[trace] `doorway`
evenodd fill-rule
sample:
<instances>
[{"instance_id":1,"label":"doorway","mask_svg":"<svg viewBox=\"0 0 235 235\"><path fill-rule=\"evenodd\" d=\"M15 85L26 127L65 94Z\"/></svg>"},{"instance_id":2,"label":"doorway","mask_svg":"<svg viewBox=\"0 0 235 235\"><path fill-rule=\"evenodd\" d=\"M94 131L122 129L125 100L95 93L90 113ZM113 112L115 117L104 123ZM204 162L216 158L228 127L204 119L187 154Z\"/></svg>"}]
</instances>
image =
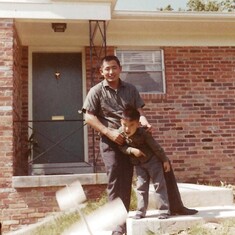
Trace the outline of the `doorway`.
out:
<instances>
[{"instance_id":1,"label":"doorway","mask_svg":"<svg viewBox=\"0 0 235 235\"><path fill-rule=\"evenodd\" d=\"M84 162L84 130L82 117L78 114L78 110L82 107L82 57L81 53L37 53L32 53L32 117L33 121L32 125L34 146L32 152L32 174L56 174L77 173L90 172L91 170L88 164Z\"/></svg>"}]
</instances>

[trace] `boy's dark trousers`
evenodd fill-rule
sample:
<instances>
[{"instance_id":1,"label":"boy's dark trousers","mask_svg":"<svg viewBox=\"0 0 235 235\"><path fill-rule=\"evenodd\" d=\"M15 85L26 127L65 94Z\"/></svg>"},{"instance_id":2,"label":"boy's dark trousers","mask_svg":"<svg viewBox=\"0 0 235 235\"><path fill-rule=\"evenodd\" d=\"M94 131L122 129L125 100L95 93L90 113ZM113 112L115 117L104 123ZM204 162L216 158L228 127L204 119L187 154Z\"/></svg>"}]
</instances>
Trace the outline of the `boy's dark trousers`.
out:
<instances>
[{"instance_id":1,"label":"boy's dark trousers","mask_svg":"<svg viewBox=\"0 0 235 235\"><path fill-rule=\"evenodd\" d=\"M171 167L171 171L169 172L164 172L165 179L167 187L168 197L170 208L171 213L172 215L176 214L187 215L191 215L197 213L197 210L185 208L182 201L180 193L178 188L177 183L171 163L170 162Z\"/></svg>"}]
</instances>

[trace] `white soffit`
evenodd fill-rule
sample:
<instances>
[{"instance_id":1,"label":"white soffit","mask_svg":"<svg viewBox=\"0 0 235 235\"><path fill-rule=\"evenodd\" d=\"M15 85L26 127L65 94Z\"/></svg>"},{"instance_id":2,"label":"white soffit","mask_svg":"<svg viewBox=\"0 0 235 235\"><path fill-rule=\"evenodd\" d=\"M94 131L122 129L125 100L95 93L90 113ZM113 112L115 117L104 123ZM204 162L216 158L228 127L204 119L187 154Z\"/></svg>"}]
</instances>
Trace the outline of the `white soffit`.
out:
<instances>
[{"instance_id":1,"label":"white soffit","mask_svg":"<svg viewBox=\"0 0 235 235\"><path fill-rule=\"evenodd\" d=\"M111 20L112 1L96 1L98 0L90 1L68 1L70 2L62 1L52 1L48 0L34 1L6 1L0 1L0 18L30 19L38 19L42 20L45 19L68 20Z\"/></svg>"},{"instance_id":2,"label":"white soffit","mask_svg":"<svg viewBox=\"0 0 235 235\"><path fill-rule=\"evenodd\" d=\"M112 19L122 20L139 21L175 21L184 22L188 21L193 22L191 21L200 22L234 22L235 18L235 14L232 12L200 12L167 12L161 11L163 12L155 11L133 11L115 10L112 16Z\"/></svg>"},{"instance_id":3,"label":"white soffit","mask_svg":"<svg viewBox=\"0 0 235 235\"><path fill-rule=\"evenodd\" d=\"M117 46L122 46L124 47L129 45L136 46L204 46L212 45L211 46L235 46L235 14L231 13L211 12L212 13L198 12L165 12L123 11L113 11L112 20L109 21L107 33L107 43Z\"/></svg>"}]
</instances>

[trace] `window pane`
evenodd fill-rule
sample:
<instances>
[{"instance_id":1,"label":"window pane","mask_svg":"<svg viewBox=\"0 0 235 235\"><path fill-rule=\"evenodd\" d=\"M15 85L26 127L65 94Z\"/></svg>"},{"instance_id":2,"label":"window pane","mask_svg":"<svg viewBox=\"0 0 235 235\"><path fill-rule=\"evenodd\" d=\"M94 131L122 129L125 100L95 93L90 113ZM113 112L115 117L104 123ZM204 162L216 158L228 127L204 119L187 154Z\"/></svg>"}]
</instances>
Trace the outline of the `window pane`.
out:
<instances>
[{"instance_id":1,"label":"window pane","mask_svg":"<svg viewBox=\"0 0 235 235\"><path fill-rule=\"evenodd\" d=\"M163 82L162 77L162 73L160 72L122 72L121 77L122 80L135 85L139 92L164 92Z\"/></svg>"},{"instance_id":2,"label":"window pane","mask_svg":"<svg viewBox=\"0 0 235 235\"><path fill-rule=\"evenodd\" d=\"M117 50L116 54L120 61L122 66L122 71L121 78L125 81L134 84L140 92L152 92L161 93L165 92L164 85L164 76L163 71L164 73L162 58L162 50L153 50L155 51L148 50L144 51L144 50L139 51L127 50Z\"/></svg>"}]
</instances>

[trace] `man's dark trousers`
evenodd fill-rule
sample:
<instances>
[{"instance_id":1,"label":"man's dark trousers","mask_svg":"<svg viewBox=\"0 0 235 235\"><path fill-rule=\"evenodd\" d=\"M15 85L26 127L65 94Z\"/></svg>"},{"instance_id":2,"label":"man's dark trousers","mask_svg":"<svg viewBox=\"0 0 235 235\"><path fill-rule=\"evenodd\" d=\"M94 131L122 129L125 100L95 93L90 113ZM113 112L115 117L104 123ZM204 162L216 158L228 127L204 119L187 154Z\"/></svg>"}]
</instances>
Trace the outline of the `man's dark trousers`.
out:
<instances>
[{"instance_id":1,"label":"man's dark trousers","mask_svg":"<svg viewBox=\"0 0 235 235\"><path fill-rule=\"evenodd\" d=\"M178 187L177 183L172 166L171 167L171 171L169 172L164 172L165 179L167 187L168 197L170 208L171 213L174 213L182 210L184 207Z\"/></svg>"}]
</instances>

